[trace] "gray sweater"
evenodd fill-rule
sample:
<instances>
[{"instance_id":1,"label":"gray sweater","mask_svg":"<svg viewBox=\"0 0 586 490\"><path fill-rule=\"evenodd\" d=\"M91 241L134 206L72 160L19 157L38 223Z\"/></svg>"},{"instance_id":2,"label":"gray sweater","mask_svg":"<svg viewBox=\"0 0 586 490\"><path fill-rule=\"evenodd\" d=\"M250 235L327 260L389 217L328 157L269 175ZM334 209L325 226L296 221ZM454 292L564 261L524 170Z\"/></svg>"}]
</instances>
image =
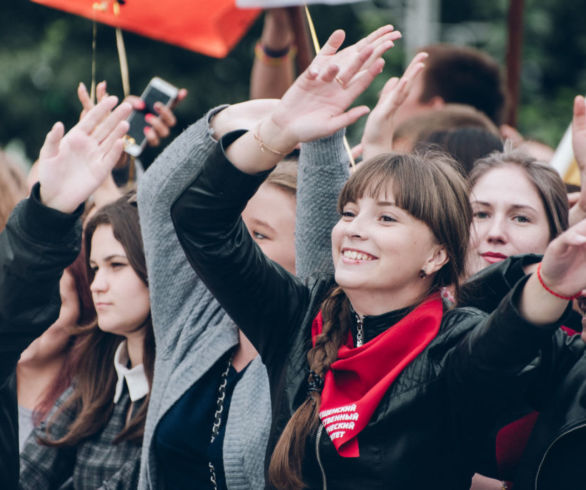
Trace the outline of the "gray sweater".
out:
<instances>
[{"instance_id":1,"label":"gray sweater","mask_svg":"<svg viewBox=\"0 0 586 490\"><path fill-rule=\"evenodd\" d=\"M238 342L237 328L192 269L177 239L170 216L171 205L198 173L205 158L214 148L215 142L210 133L208 119L217 110L213 110L178 137L154 162L138 184L138 205L148 270L152 317L157 352L153 383L144 434L139 489L160 489L153 440L153 436L158 423L175 402L225 353ZM340 132L330 138L306 145L300 160L296 238L298 272L305 276L316 268L331 267L330 226L335 208L324 218L324 203L332 204L346 179L343 169L347 165ZM264 487L264 459L271 419L269 385L265 368L258 356L249 366L235 388L230 405L223 448L224 467L228 489L258 489ZM331 179L315 178L320 166L326 168L339 161ZM305 200L302 194L305 186L309 194ZM303 155L312 156L311 162Z\"/></svg>"}]
</instances>

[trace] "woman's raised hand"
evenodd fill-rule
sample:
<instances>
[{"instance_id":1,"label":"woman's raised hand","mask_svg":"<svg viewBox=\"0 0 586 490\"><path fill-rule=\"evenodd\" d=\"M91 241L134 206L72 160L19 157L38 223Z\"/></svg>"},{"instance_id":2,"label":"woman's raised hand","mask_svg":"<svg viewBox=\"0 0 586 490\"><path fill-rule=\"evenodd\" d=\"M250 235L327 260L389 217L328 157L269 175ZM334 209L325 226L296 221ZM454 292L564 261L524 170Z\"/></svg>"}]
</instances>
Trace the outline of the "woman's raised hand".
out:
<instances>
[{"instance_id":1,"label":"woman's raised hand","mask_svg":"<svg viewBox=\"0 0 586 490\"><path fill-rule=\"evenodd\" d=\"M118 99L113 96L107 96L85 114L81 121L65 135L63 123L57 122L47 135L39 156L39 176L41 200L45 205L66 213L71 213L93 193L107 176L120 157L123 149L123 137L129 129L126 120L132 109L128 103L122 103L115 109Z\"/></svg>"},{"instance_id":2,"label":"woman's raised hand","mask_svg":"<svg viewBox=\"0 0 586 490\"><path fill-rule=\"evenodd\" d=\"M393 149L392 145L394 128L394 117L397 111L412 89L415 81L424 69L424 63L428 56L426 52L420 52L411 61L401 78L394 77L388 80L382 90L377 104L368 117L361 142L363 154L365 160L382 153L391 152Z\"/></svg>"},{"instance_id":3,"label":"woman's raised hand","mask_svg":"<svg viewBox=\"0 0 586 490\"><path fill-rule=\"evenodd\" d=\"M533 274L525 285L519 306L522 314L528 321L537 325L545 325L550 324L558 320L568 305L568 299L582 292L586 287L586 220L582 220L557 237L548 245L541 263L540 280L537 274Z\"/></svg>"},{"instance_id":4,"label":"woman's raised hand","mask_svg":"<svg viewBox=\"0 0 586 490\"><path fill-rule=\"evenodd\" d=\"M338 30L333 33L309 67L295 82L284 95L280 103L259 129L264 140L264 130L269 136L275 148L290 150L299 142L309 141L332 134L338 130L353 123L359 118L369 112L369 107L361 106L348 109L354 101L371 83L382 70L384 65L383 54L394 45L393 40L401 36L390 26L384 26L349 48L339 51L345 37L344 31Z\"/></svg>"}]
</instances>

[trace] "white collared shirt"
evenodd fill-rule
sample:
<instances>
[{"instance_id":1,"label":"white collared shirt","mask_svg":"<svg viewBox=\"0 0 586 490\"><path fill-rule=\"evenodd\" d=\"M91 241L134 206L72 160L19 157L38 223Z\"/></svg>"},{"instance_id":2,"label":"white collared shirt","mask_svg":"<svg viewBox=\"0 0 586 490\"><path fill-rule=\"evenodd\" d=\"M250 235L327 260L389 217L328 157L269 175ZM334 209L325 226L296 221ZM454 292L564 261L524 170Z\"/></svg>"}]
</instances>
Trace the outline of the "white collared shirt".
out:
<instances>
[{"instance_id":1,"label":"white collared shirt","mask_svg":"<svg viewBox=\"0 0 586 490\"><path fill-rule=\"evenodd\" d=\"M125 381L127 386L130 398L132 402L138 401L146 396L149 391L149 384L145 373L143 363L130 369L127 367L129 360L127 345L127 341L125 340L120 343L115 353L114 360L114 366L118 376L114 398L114 403L118 402L122 394Z\"/></svg>"}]
</instances>

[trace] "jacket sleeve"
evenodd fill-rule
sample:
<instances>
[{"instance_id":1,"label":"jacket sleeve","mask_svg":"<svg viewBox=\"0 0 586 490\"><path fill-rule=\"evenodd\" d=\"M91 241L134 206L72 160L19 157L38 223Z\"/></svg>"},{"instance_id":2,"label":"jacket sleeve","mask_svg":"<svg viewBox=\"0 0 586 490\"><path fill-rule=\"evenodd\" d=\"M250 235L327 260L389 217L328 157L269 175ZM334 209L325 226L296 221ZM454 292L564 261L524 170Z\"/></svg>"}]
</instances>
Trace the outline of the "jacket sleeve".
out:
<instances>
[{"instance_id":1,"label":"jacket sleeve","mask_svg":"<svg viewBox=\"0 0 586 490\"><path fill-rule=\"evenodd\" d=\"M333 267L331 247L331 230L340 218L337 209L337 201L341 190L349 176L349 159L343 144L344 130L340 130L332 136L311 142L302 144L299 160L297 192L295 245L296 253L296 275L303 279L317 272L333 274Z\"/></svg>"},{"instance_id":2,"label":"jacket sleeve","mask_svg":"<svg viewBox=\"0 0 586 490\"><path fill-rule=\"evenodd\" d=\"M461 407L480 407L486 411L494 410L496 414L511 414L512 409L524 405L539 409L540 404L550 396L560 378L581 355L584 346L578 338L571 339L558 329L570 310L571 304L561 319L554 323L538 327L526 321L519 312L517 306L524 286L529 276L525 276L508 292L495 310L489 316L477 314L473 327L451 353L448 378L455 394L461 401ZM458 308L452 313L458 316Z\"/></svg>"},{"instance_id":3,"label":"jacket sleeve","mask_svg":"<svg viewBox=\"0 0 586 490\"><path fill-rule=\"evenodd\" d=\"M64 214L42 205L39 198L39 186L37 185L29 198L24 200L16 207L0 237L0 383L11 374L22 351L49 326L57 319L60 308L59 281L63 271L75 258L80 251L81 228L79 217L81 213L81 207L73 215Z\"/></svg>"},{"instance_id":4,"label":"jacket sleeve","mask_svg":"<svg viewBox=\"0 0 586 490\"><path fill-rule=\"evenodd\" d=\"M191 264L233 320L251 341L261 355L265 364L279 358L288 347L288 340L303 318L304 308L309 302L309 291L301 282L278 265L266 258L250 236L240 216L247 202L264 180L267 172L257 175L249 175L240 171L226 159L223 149L243 133L235 132L224 136L210 156L203 164L200 172L172 207L172 217L179 240Z\"/></svg>"},{"instance_id":5,"label":"jacket sleeve","mask_svg":"<svg viewBox=\"0 0 586 490\"><path fill-rule=\"evenodd\" d=\"M38 437L44 437L47 433L47 427L49 427L49 436L53 439L57 439L65 435L76 416L76 411L72 409L61 411L56 418L52 416L72 393L72 388L68 388L60 397L46 419L37 427L33 431L27 440L20 456L20 490L29 490L60 488L67 488L67 483L72 475L76 459L76 447L50 447L42 444L38 441Z\"/></svg>"},{"instance_id":6,"label":"jacket sleeve","mask_svg":"<svg viewBox=\"0 0 586 490\"><path fill-rule=\"evenodd\" d=\"M460 297L458 303L459 306L472 306L488 313L494 311L505 297L513 288L517 282L525 276L524 268L532 264L538 263L541 259L541 255L529 254L512 256L503 261L497 263L485 268L470 278L461 286Z\"/></svg>"},{"instance_id":7,"label":"jacket sleeve","mask_svg":"<svg viewBox=\"0 0 586 490\"><path fill-rule=\"evenodd\" d=\"M138 205L149 280L149 292L151 300L151 311L158 355L165 355L175 349L183 328L189 328L191 337L195 338L210 324L224 314L220 306L188 261L175 232L170 213L171 205L201 170L203 163L215 149L216 143L209 132L208 120L218 109L215 109L190 127L171 143L149 168L138 184ZM185 321L190 318L206 319L210 321Z\"/></svg>"}]
</instances>

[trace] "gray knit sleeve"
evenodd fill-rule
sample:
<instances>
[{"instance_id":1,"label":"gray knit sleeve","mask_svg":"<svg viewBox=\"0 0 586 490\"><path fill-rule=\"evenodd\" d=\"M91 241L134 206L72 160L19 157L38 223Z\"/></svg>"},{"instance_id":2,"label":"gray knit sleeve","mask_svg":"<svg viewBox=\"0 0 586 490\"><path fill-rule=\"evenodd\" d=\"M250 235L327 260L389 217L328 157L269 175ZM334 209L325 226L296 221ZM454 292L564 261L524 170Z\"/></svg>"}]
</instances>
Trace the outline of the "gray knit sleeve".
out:
<instances>
[{"instance_id":1,"label":"gray knit sleeve","mask_svg":"<svg viewBox=\"0 0 586 490\"><path fill-rule=\"evenodd\" d=\"M333 267L331 251L331 231L339 218L336 207L338 195L349 175L349 157L343 145L344 130L340 130L332 136L302 145L299 162L297 198L296 233L295 241L296 253L296 275L303 279L317 272L333 273Z\"/></svg>"},{"instance_id":2,"label":"gray knit sleeve","mask_svg":"<svg viewBox=\"0 0 586 490\"><path fill-rule=\"evenodd\" d=\"M200 171L201 164L216 146L209 129L209 114L192 125L173 141L155 161L141 179L138 186L138 205L149 279L151 310L158 356L166 356L183 344L179 338L185 326L198 327L202 330L208 325L216 322L224 315L223 311L190 265L177 238L170 215L171 205ZM189 333L192 340L199 332L193 331Z\"/></svg>"}]
</instances>

